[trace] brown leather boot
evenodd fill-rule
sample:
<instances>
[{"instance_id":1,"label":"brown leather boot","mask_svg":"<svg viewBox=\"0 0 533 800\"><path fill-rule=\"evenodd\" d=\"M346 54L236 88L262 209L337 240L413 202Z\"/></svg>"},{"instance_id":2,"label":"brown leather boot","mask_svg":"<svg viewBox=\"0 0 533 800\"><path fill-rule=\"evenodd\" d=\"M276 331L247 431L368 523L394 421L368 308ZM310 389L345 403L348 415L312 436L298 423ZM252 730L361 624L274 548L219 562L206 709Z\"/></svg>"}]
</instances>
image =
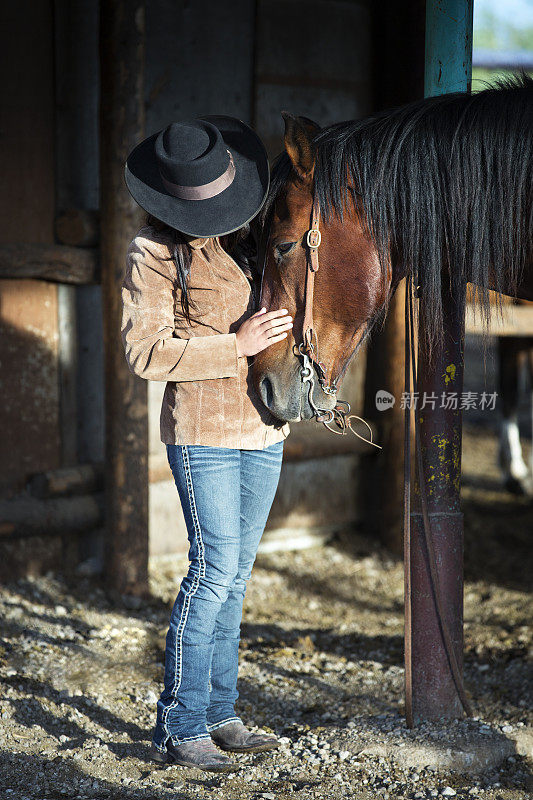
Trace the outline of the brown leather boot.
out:
<instances>
[{"instance_id":1,"label":"brown leather boot","mask_svg":"<svg viewBox=\"0 0 533 800\"><path fill-rule=\"evenodd\" d=\"M265 751L279 747L280 743L276 737L271 735L255 733L251 731L240 721L231 721L211 731L211 737L214 743L223 750L227 751L242 752L260 752Z\"/></svg>"},{"instance_id":2,"label":"brown leather boot","mask_svg":"<svg viewBox=\"0 0 533 800\"><path fill-rule=\"evenodd\" d=\"M161 753L152 743L152 758L160 763L174 764L183 766L194 767L205 771L218 772L230 772L240 770L240 765L233 761L218 750L211 738L206 737L175 745L169 740L167 744L167 753Z\"/></svg>"}]
</instances>

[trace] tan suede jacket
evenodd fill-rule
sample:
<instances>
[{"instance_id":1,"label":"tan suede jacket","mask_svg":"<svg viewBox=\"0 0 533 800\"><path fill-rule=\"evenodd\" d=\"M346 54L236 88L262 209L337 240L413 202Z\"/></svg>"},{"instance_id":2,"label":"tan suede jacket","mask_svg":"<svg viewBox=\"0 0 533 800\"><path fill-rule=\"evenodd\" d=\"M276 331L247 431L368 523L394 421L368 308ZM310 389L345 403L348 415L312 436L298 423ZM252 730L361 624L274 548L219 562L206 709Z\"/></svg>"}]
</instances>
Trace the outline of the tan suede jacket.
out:
<instances>
[{"instance_id":1,"label":"tan suede jacket","mask_svg":"<svg viewBox=\"0 0 533 800\"><path fill-rule=\"evenodd\" d=\"M121 333L129 368L135 374L146 379L166 382L160 417L160 440L166 444L194 444L247 449L262 449L287 437L290 426L274 417L262 403L253 386L251 378L252 359L237 356L236 332L244 320L256 311L250 281L234 260L224 251L217 238L196 239L191 242L192 252L189 296L198 306L191 309L191 326L187 323L180 306L180 291L168 235L148 225L143 225L128 246L122 292L123 305Z\"/></svg>"}]
</instances>

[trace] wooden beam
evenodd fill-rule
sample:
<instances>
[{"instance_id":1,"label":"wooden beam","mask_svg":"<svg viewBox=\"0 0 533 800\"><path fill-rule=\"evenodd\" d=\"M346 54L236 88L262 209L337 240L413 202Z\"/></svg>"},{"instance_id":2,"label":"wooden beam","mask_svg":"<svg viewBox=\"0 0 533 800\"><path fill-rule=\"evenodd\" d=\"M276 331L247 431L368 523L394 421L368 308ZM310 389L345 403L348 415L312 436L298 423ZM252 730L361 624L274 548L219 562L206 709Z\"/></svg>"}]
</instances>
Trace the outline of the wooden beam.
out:
<instances>
[{"instance_id":1,"label":"wooden beam","mask_svg":"<svg viewBox=\"0 0 533 800\"><path fill-rule=\"evenodd\" d=\"M27 489L33 497L41 499L63 496L86 494L103 489L103 464L83 464L75 466L33 474L28 480Z\"/></svg>"},{"instance_id":2,"label":"wooden beam","mask_svg":"<svg viewBox=\"0 0 533 800\"><path fill-rule=\"evenodd\" d=\"M349 456L358 455L376 459L378 451L370 445L362 441L350 433L343 435L335 435L322 426L318 426L311 432L305 423L294 424L290 435L284 443L283 454L283 463L296 462L303 462L314 459L326 458L334 456ZM149 483L155 483L166 481L174 481L165 452L150 455L149 464ZM368 436L368 430L362 426L356 429L361 435ZM376 429L372 427L374 441L377 441Z\"/></svg>"},{"instance_id":3,"label":"wooden beam","mask_svg":"<svg viewBox=\"0 0 533 800\"><path fill-rule=\"evenodd\" d=\"M14 242L0 244L0 278L27 279L41 279L61 283L82 285L95 283L99 282L98 267L98 251L94 249L80 248L57 244L25 243Z\"/></svg>"},{"instance_id":4,"label":"wooden beam","mask_svg":"<svg viewBox=\"0 0 533 800\"><path fill-rule=\"evenodd\" d=\"M23 495L12 500L0 501L0 540L11 540L35 536L51 536L75 534L92 530L102 525L103 517L103 496L100 492L92 494L61 498L39 499Z\"/></svg>"},{"instance_id":5,"label":"wooden beam","mask_svg":"<svg viewBox=\"0 0 533 800\"><path fill-rule=\"evenodd\" d=\"M106 449L105 459L106 513L106 540L105 573L108 589L122 593L148 595L148 442L147 383L131 373L126 362L120 333L122 309L121 288L128 245L142 223L142 212L127 191L124 181L124 163L129 153L144 137L144 54L145 10L142 0L100 0L100 175L101 197L100 220L104 341Z\"/></svg>"},{"instance_id":6,"label":"wooden beam","mask_svg":"<svg viewBox=\"0 0 533 800\"><path fill-rule=\"evenodd\" d=\"M466 321L465 325L466 333L481 335L485 333L495 336L533 336L533 305L520 305L504 304L503 309L503 314L501 318L495 308L493 311L488 329L485 331L482 323L480 310L466 304Z\"/></svg>"}]
</instances>

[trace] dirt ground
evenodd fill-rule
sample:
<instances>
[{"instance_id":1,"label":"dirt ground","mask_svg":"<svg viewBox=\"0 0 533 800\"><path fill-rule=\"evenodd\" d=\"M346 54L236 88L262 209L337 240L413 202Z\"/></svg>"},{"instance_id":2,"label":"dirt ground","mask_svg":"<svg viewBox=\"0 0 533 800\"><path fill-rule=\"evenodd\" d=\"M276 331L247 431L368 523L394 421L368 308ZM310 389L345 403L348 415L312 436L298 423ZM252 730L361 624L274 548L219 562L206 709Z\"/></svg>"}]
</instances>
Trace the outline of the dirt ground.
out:
<instances>
[{"instance_id":1,"label":"dirt ground","mask_svg":"<svg viewBox=\"0 0 533 800\"><path fill-rule=\"evenodd\" d=\"M335 539L324 548L259 556L247 592L242 630L238 711L246 723L282 737L282 749L271 753L236 756L243 768L232 776L221 777L179 767L163 767L149 761L149 746L157 696L162 685L164 642L169 612L187 562L182 558L169 558L152 563L152 601L141 604L130 598L119 604L108 599L98 578L52 574L32 580L19 580L3 588L0 600L3 632L0 650L1 800L76 798L165 798L278 799L289 798L406 798L457 797L520 800L533 796L530 754L533 737L531 693L531 535L533 531L532 501L508 496L500 489L495 463L496 440L478 427L466 427L464 454L464 506L466 525L465 676L476 714L475 719L408 731L403 719L402 608L402 565L359 533ZM449 770L470 752L466 740L477 744L472 771L490 749L507 754L498 769L478 769L474 776Z\"/></svg>"}]
</instances>

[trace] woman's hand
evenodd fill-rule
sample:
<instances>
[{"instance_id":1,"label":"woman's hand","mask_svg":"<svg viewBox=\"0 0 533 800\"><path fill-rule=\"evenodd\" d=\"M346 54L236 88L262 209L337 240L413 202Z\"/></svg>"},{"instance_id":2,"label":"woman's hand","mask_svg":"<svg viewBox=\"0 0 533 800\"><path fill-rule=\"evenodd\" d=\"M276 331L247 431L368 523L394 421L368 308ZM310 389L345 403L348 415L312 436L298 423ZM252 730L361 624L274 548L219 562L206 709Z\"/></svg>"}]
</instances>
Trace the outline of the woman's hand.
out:
<instances>
[{"instance_id":1,"label":"woman's hand","mask_svg":"<svg viewBox=\"0 0 533 800\"><path fill-rule=\"evenodd\" d=\"M287 308L269 312L263 307L243 323L236 333L238 356L252 356L265 349L272 344L287 337L287 331L292 328L292 317L288 313Z\"/></svg>"}]
</instances>

